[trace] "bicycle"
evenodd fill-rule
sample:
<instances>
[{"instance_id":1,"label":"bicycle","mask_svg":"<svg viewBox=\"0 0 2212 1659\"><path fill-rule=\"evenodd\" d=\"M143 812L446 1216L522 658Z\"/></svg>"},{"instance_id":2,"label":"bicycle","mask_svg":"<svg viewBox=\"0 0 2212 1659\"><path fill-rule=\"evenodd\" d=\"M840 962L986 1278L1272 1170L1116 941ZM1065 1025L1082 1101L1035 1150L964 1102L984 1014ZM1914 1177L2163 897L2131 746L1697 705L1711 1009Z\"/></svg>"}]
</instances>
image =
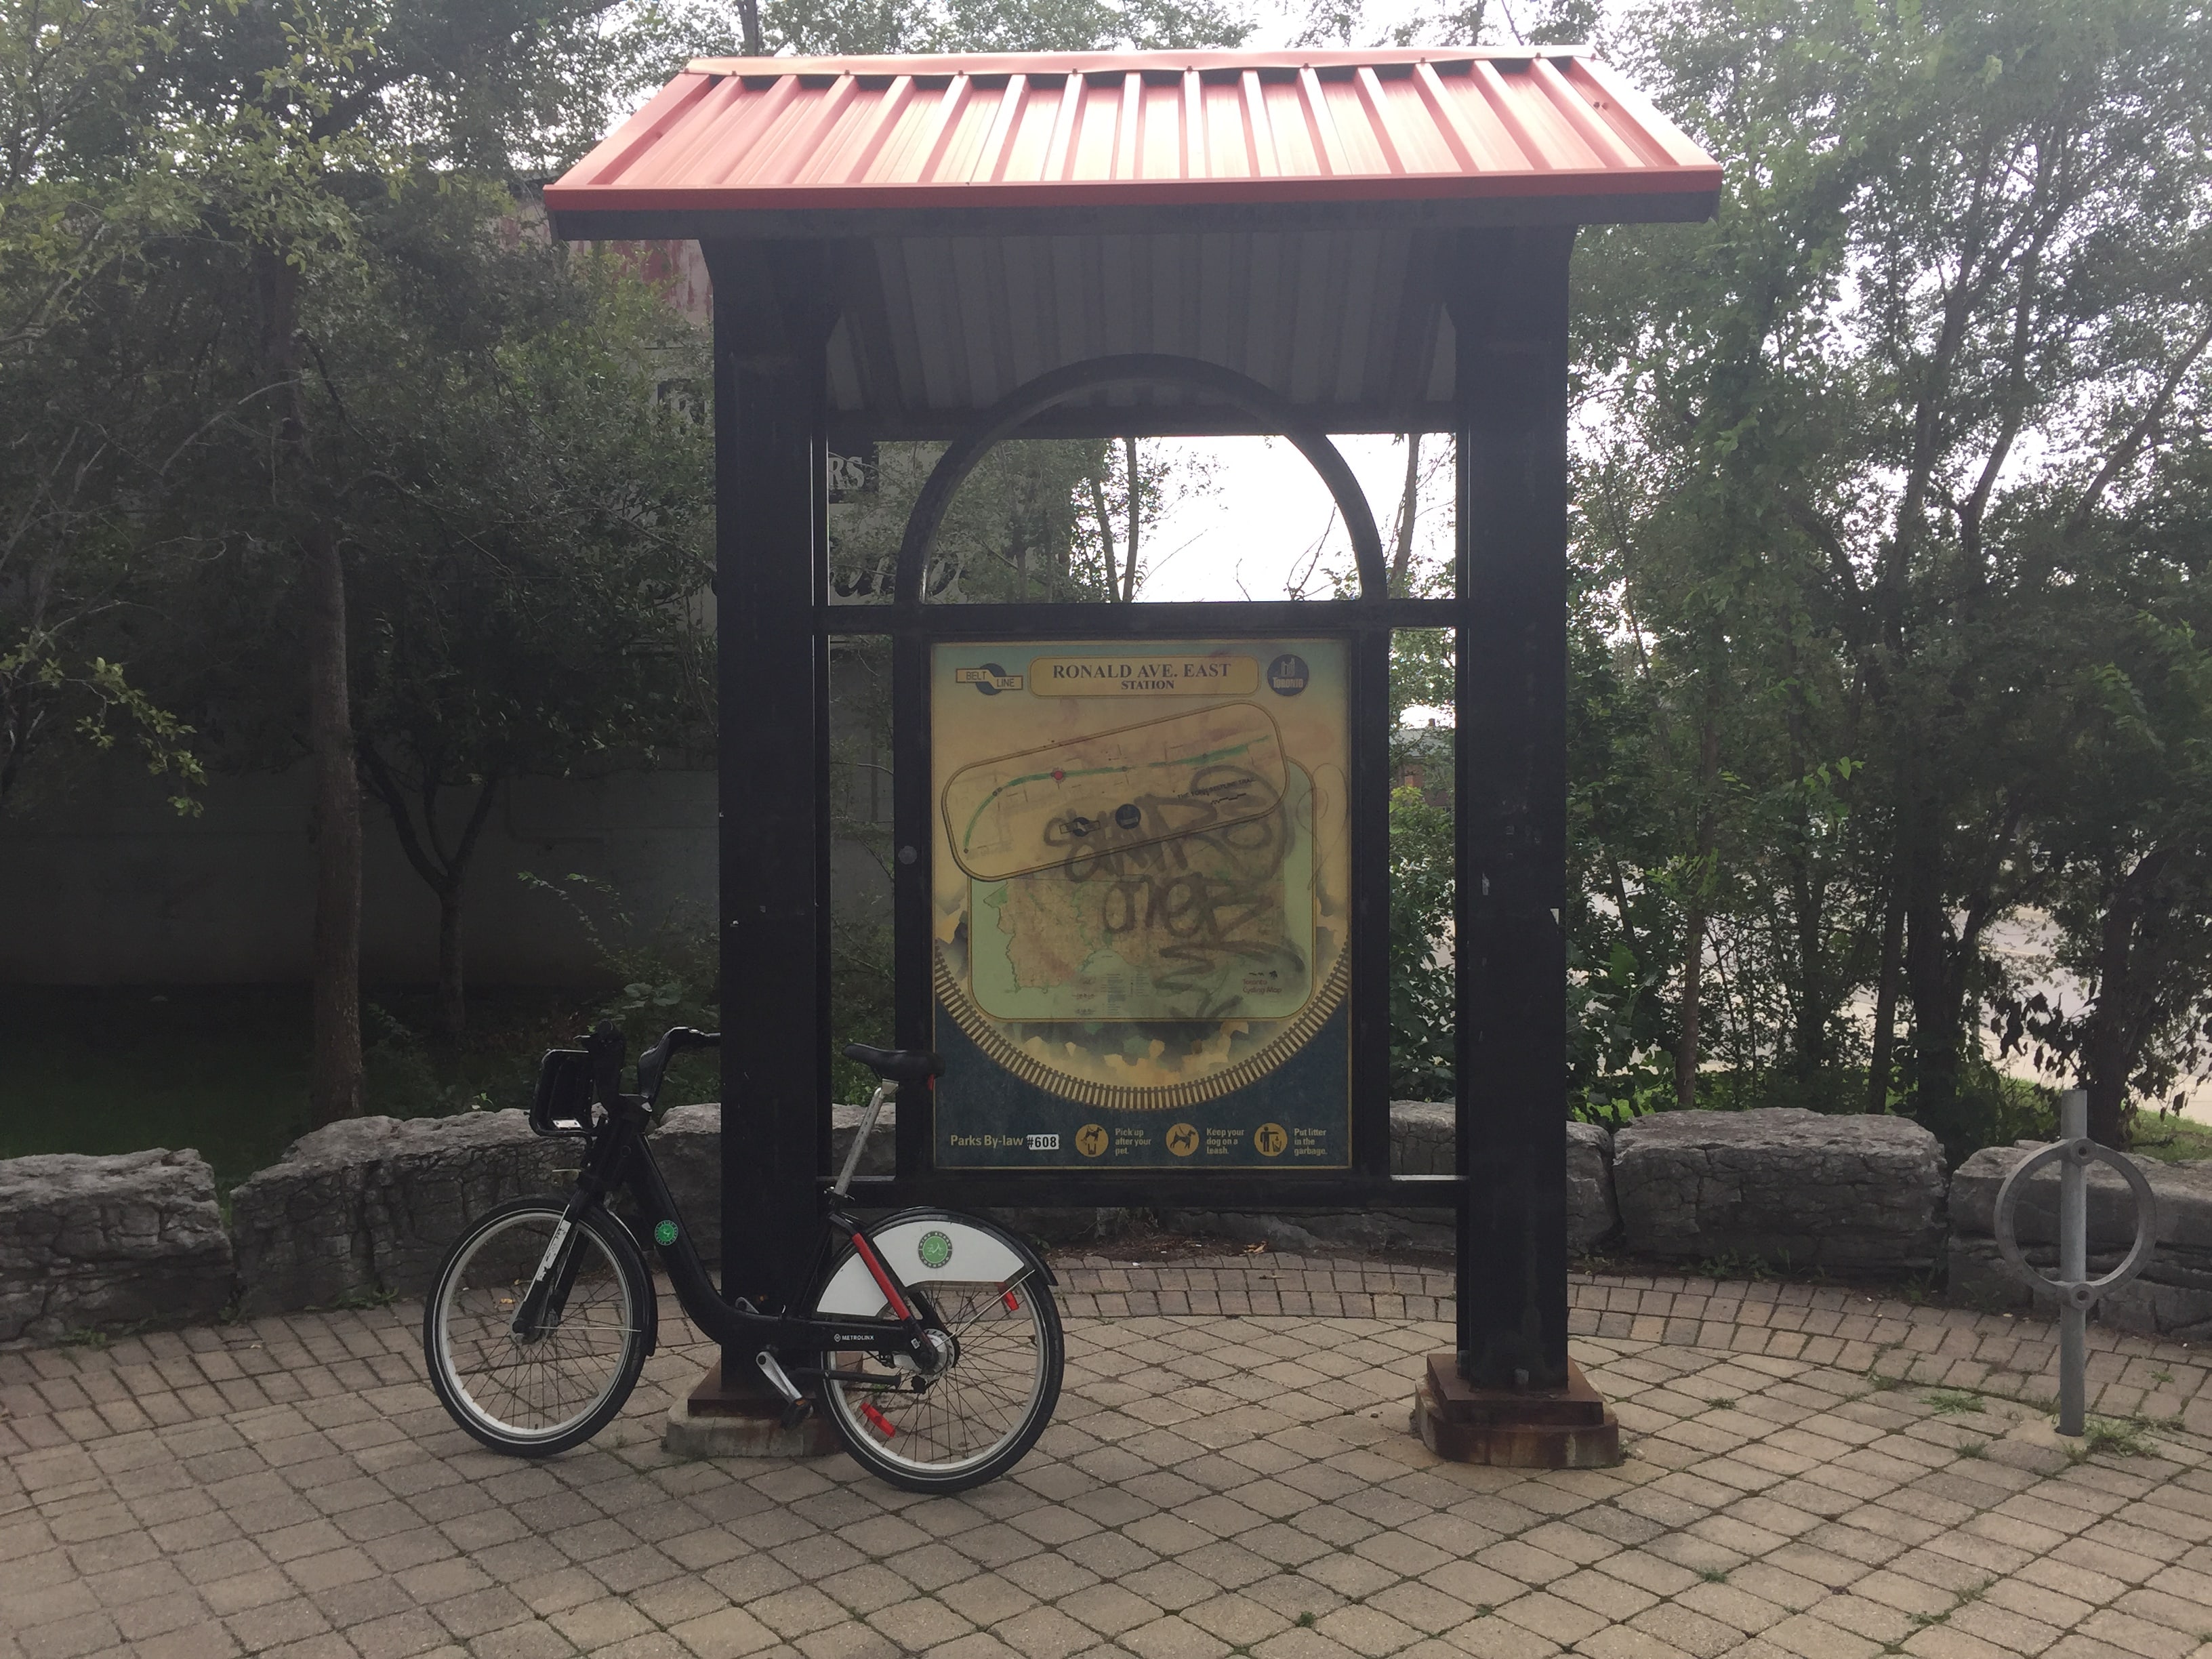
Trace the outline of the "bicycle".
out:
<instances>
[{"instance_id":1,"label":"bicycle","mask_svg":"<svg viewBox=\"0 0 2212 1659\"><path fill-rule=\"evenodd\" d=\"M480 1217L447 1253L425 1305L423 1340L430 1380L441 1402L462 1429L495 1451L544 1458L586 1442L619 1413L658 1340L658 1308L644 1249L608 1200L626 1191L685 1312L711 1340L748 1353L793 1427L818 1409L845 1449L867 1470L906 1490L944 1494L981 1485L1010 1469L1037 1440L1056 1406L1066 1357L1049 1268L1026 1244L987 1221L934 1208L910 1209L865 1225L842 1207L866 1145L896 1086L925 1085L944 1068L936 1054L852 1045L843 1051L878 1079L840 1173L823 1196L822 1244L799 1293L772 1314L714 1288L646 1139L669 1061L683 1049L719 1046L720 1035L675 1027L639 1060L636 1093L620 1091L624 1040L605 1024L579 1048L550 1050L543 1060L529 1122L537 1134L582 1139L586 1151L571 1196L514 1200Z\"/></svg>"}]
</instances>

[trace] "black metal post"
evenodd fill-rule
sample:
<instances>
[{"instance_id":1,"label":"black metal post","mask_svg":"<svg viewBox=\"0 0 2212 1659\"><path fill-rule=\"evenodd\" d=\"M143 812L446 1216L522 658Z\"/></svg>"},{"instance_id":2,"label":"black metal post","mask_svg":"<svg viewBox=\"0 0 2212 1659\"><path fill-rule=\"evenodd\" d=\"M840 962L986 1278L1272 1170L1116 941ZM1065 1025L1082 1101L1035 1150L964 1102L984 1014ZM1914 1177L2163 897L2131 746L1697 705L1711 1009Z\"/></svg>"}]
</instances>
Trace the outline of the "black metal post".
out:
<instances>
[{"instance_id":1,"label":"black metal post","mask_svg":"<svg viewBox=\"0 0 2212 1659\"><path fill-rule=\"evenodd\" d=\"M1568 226L1469 234L1460 247L1448 295L1457 337L1456 383L1462 415L1459 472L1455 763L1457 862L1455 947L1458 1040L1457 1159L1468 1187L1457 1242L1457 1346L1460 1374L1478 1389L1560 1388L1567 1382L1565 1121L1566 1070L1565 956L1568 267L1574 231Z\"/></svg>"},{"instance_id":2,"label":"black metal post","mask_svg":"<svg viewBox=\"0 0 2212 1659\"><path fill-rule=\"evenodd\" d=\"M1389 857L1390 630L1371 627L1354 635L1349 642L1349 730L1352 916L1352 1137L1354 1167L1363 1177L1387 1177L1389 1173L1389 977L1391 872Z\"/></svg>"},{"instance_id":3,"label":"black metal post","mask_svg":"<svg viewBox=\"0 0 2212 1659\"><path fill-rule=\"evenodd\" d=\"M923 635L909 633L896 636L892 646L894 1000L895 1042L902 1048L928 1048L933 1047L933 901L931 642ZM933 1098L926 1087L902 1088L896 1127L895 1169L901 1178L919 1178L932 1161Z\"/></svg>"},{"instance_id":4,"label":"black metal post","mask_svg":"<svg viewBox=\"0 0 2212 1659\"><path fill-rule=\"evenodd\" d=\"M819 515L824 434L821 258L818 246L709 242L703 247L714 286L720 738L720 954L722 1001L722 1179L724 1293L773 1307L794 1291L811 1261L825 1094L824 950L820 904L829 829L824 788L827 647L815 624L823 585ZM753 1376L750 1354L724 1354L726 1387Z\"/></svg>"}]
</instances>

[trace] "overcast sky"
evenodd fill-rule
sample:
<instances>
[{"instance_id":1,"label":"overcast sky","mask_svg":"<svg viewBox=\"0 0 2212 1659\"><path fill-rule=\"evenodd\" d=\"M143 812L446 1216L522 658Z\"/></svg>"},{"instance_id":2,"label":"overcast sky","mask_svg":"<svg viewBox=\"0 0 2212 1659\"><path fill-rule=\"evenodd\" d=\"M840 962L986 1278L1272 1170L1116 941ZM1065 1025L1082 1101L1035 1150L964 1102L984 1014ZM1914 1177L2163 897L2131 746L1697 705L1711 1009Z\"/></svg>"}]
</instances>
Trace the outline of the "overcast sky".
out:
<instances>
[{"instance_id":1,"label":"overcast sky","mask_svg":"<svg viewBox=\"0 0 2212 1659\"><path fill-rule=\"evenodd\" d=\"M1146 440L1146 454L1167 453L1212 469L1212 488L1171 507L1144 552L1142 597L1151 600L1283 599L1303 584L1305 597L1328 597L1328 570L1350 571L1350 544L1331 496L1303 455L1285 439ZM1393 537L1405 465L1405 447L1388 435L1356 435L1335 440L1364 488L1386 548ZM1432 475L1416 525L1416 548L1434 558L1448 555L1450 539L1449 477ZM1448 438L1432 434L1424 440L1424 461L1430 464L1447 453Z\"/></svg>"}]
</instances>

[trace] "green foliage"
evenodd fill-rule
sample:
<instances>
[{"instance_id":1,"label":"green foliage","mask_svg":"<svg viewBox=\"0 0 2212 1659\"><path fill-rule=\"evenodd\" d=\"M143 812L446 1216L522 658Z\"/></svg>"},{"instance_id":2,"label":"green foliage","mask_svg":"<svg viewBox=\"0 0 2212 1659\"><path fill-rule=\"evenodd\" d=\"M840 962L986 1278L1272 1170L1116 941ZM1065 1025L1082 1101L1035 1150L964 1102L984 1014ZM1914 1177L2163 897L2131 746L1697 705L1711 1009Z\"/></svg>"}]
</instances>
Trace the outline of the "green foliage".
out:
<instances>
[{"instance_id":1,"label":"green foliage","mask_svg":"<svg viewBox=\"0 0 2212 1659\"><path fill-rule=\"evenodd\" d=\"M1448 938L1453 908L1453 818L1449 810L1431 805L1418 789L1400 787L1390 799L1390 1086L1393 1098L1450 1101L1455 1091L1456 1045L1451 969L1439 956L1439 941Z\"/></svg>"},{"instance_id":2,"label":"green foliage","mask_svg":"<svg viewBox=\"0 0 2212 1659\"><path fill-rule=\"evenodd\" d=\"M2164 1114L2137 1121L2130 1150L2136 1155L2166 1163L2187 1163L2212 1160L2212 1126Z\"/></svg>"},{"instance_id":3,"label":"green foliage","mask_svg":"<svg viewBox=\"0 0 2212 1659\"><path fill-rule=\"evenodd\" d=\"M1838 0L1668 0L1623 18L1613 54L1728 167L1718 216L1709 225L1586 232L1577 261L1577 574L1590 623L1577 641L1572 945L1583 1016L1575 1082L1585 1111L1619 1114L1658 1093L1658 1057L1681 1059L1685 987L1698 982L1698 1031L1676 1087L1753 1099L1840 1109L1909 1109L1959 1153L2020 1115L1975 1040L1983 1007L1999 1012L1997 1040L2090 1085L2103 1139L2125 1136L2125 1103L2203 1064L2207 987L2201 792L2204 430L2212 186L2198 93L2212 56L2195 9L2164 0L1882 8ZM2060 927L2059 958L2089 989L2087 1008L2039 1006L1991 946L2001 924L2039 908Z\"/></svg>"},{"instance_id":4,"label":"green foliage","mask_svg":"<svg viewBox=\"0 0 2212 1659\"><path fill-rule=\"evenodd\" d=\"M2158 1447L2144 1431L2147 1424L2141 1419L2119 1419L2091 1416L2085 1419L2083 1437L2075 1452L2075 1461L2100 1453L2127 1457L2155 1455Z\"/></svg>"},{"instance_id":5,"label":"green foliage","mask_svg":"<svg viewBox=\"0 0 2212 1659\"><path fill-rule=\"evenodd\" d=\"M141 64L168 44L170 19L158 9L69 0L7 0L0 5L0 405L12 415L0 453L0 814L15 800L33 755L46 748L104 750L127 738L155 775L173 780L178 810L194 811L190 789L203 780L193 729L147 690L132 670L136 588L144 562L133 491L145 481L143 447L163 424L115 374L117 352L102 324L103 297L144 289L148 243L190 222L190 189L115 135L131 129Z\"/></svg>"},{"instance_id":6,"label":"green foliage","mask_svg":"<svg viewBox=\"0 0 2212 1659\"><path fill-rule=\"evenodd\" d=\"M1566 0L1511 17L1452 6L1407 23L1432 40L1559 40L1610 26L1609 53L1726 165L1711 223L1586 230L1575 267L1577 460L1571 573L1568 937L1571 1109L1601 1121L1685 1103L1911 1111L1957 1152L2045 1127L2049 1091L2001 1076L1992 1059L2090 1088L2095 1133L2194 1145L2170 1120L2134 1119L2212 1066L2212 155L2203 142L2212 37L2194 0L2023 0L1998 8L1834 0L1665 0L1613 15ZM351 593L354 726L366 775L454 921L448 1026L459 1024L459 900L474 832L507 778L627 765L703 746L714 714L700 585L709 436L676 396L705 380L698 342L619 260L542 246L517 210L516 179L574 157L625 101L688 53L735 46L733 16L680 3L614 10L598 0L276 0L263 6L0 0L0 407L24 412L0 448L0 811L41 752L131 746L187 803L204 765L284 765L304 753L301 550L340 548ZM1001 445L953 502L927 572L933 599L1120 599L1139 589L1162 511L1206 483L1141 446L1057 441ZM1406 711L1453 707L1449 640L1421 632L1394 646L1394 778L1422 775L1391 802L1393 1090L1438 1097L1453 1088L1449 767ZM819 52L1229 45L1250 25L1212 0L771 0L760 18L770 49ZM878 644L840 644L832 1003L837 1040L889 1035L887 696ZM609 939L610 1006L640 1038L717 997L711 930L696 917ZM832 585L841 602L882 602L893 548L937 447L885 444L876 498L832 508ZM2062 1002L1992 941L2021 916L2047 917L2079 994ZM371 1062L416 1094L443 1063L391 1020ZM1358 3L1323 0L1305 18L1310 40L1370 37Z\"/></svg>"},{"instance_id":7,"label":"green foliage","mask_svg":"<svg viewBox=\"0 0 2212 1659\"><path fill-rule=\"evenodd\" d=\"M458 1033L464 1020L460 915L471 854L501 788L519 776L585 775L712 749L712 646L698 600L710 568L711 434L657 388L703 375L706 343L636 272L602 252L579 259L529 240L508 248L483 233L505 197L410 184L381 213L374 283L324 361L323 379L343 426L334 450L368 482L350 520L353 716L365 784L390 816L409 861L441 902L442 1029Z\"/></svg>"},{"instance_id":8,"label":"green foliage","mask_svg":"<svg viewBox=\"0 0 2212 1659\"><path fill-rule=\"evenodd\" d=\"M994 447L963 482L944 517L925 569L924 592L933 603L1105 600L1110 598L1094 523L1094 489L1115 491L1107 510L1118 520L1126 509L1126 487L1116 478L1115 447L1103 441L1015 441ZM886 443L879 446L876 489L869 499L836 504L831 510L831 586L838 598L858 602L887 602L890 596L896 554L912 507L945 447L937 443Z\"/></svg>"},{"instance_id":9,"label":"green foliage","mask_svg":"<svg viewBox=\"0 0 2212 1659\"><path fill-rule=\"evenodd\" d=\"M673 1025L688 1024L713 1030L719 1024L720 971L714 917L694 907L679 907L655 918L641 918L624 906L617 891L601 880L572 872L557 882L523 871L519 876L523 884L566 909L589 942L608 990L592 1018L611 1020L623 1030L633 1058Z\"/></svg>"},{"instance_id":10,"label":"green foliage","mask_svg":"<svg viewBox=\"0 0 2212 1659\"><path fill-rule=\"evenodd\" d=\"M1243 15L1205 0L870 0L858 6L826 0L770 0L762 7L762 30L772 49L810 55L965 52L1086 51L1125 47L1170 49L1238 45L1253 27ZM720 25L735 51L734 19L725 15Z\"/></svg>"},{"instance_id":11,"label":"green foliage","mask_svg":"<svg viewBox=\"0 0 2212 1659\"><path fill-rule=\"evenodd\" d=\"M1980 1396L1966 1391L1954 1389L1939 1389L1923 1397L1925 1401L1937 1415L1948 1415L1984 1413L1984 1407Z\"/></svg>"},{"instance_id":12,"label":"green foliage","mask_svg":"<svg viewBox=\"0 0 2212 1659\"><path fill-rule=\"evenodd\" d=\"M0 806L40 747L135 744L187 810L203 763L283 765L313 748L332 770L345 767L349 690L337 674L339 631L318 621L350 609L351 711L367 779L447 913L441 950L448 1032L461 1024L459 892L477 830L507 777L638 759L695 740L711 670L698 638L710 438L656 389L701 375L704 345L617 255L574 258L529 230L516 174L576 155L649 72L660 21L609 14L611 0L461 0L430 13L378 0L285 0L246 8L179 0L42 1L0 9L0 405L40 414L0 449ZM327 606L300 572L338 562L344 594ZM303 690L315 676L336 715L312 735Z\"/></svg>"}]
</instances>

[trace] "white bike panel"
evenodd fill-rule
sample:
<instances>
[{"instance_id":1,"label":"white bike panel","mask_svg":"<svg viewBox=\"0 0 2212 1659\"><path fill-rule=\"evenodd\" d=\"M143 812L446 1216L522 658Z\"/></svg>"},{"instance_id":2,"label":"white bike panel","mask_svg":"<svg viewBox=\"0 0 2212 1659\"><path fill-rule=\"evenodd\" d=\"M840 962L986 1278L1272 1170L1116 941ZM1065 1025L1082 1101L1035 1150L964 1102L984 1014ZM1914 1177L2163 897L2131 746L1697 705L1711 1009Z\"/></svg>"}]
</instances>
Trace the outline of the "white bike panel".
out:
<instances>
[{"instance_id":1,"label":"white bike panel","mask_svg":"<svg viewBox=\"0 0 2212 1659\"><path fill-rule=\"evenodd\" d=\"M1021 1274L1027 1265L1020 1255L994 1234L969 1224L945 1218L906 1220L869 1236L873 1247L900 1283L912 1286L936 1280L1002 1285ZM817 1315L874 1317L884 1308L884 1299L865 1261L855 1253L843 1264L825 1288L817 1307ZM921 1242L931 1233L942 1233L952 1248L940 1267L926 1266L921 1253Z\"/></svg>"}]
</instances>

